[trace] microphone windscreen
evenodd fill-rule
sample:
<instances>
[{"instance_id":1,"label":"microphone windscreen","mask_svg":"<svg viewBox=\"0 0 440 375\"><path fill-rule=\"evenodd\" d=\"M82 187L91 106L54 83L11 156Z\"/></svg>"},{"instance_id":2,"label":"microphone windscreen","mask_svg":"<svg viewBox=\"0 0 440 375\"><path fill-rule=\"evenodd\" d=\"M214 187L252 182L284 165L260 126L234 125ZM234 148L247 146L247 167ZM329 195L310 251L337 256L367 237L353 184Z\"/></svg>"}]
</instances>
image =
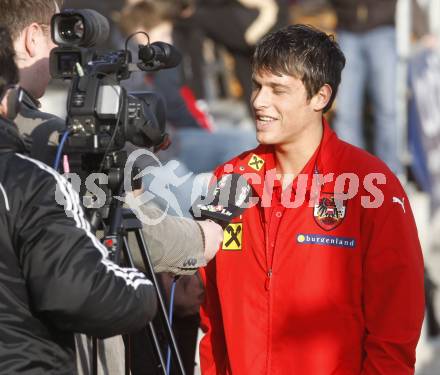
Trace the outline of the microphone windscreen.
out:
<instances>
[{"instance_id":1,"label":"microphone windscreen","mask_svg":"<svg viewBox=\"0 0 440 375\"><path fill-rule=\"evenodd\" d=\"M155 42L150 45L159 48L162 53L160 55L160 59L163 64L164 64L164 68L171 68L175 67L180 64L182 60L182 56L180 52L173 46L167 43L158 41L159 42Z\"/></svg>"},{"instance_id":2,"label":"microphone windscreen","mask_svg":"<svg viewBox=\"0 0 440 375\"><path fill-rule=\"evenodd\" d=\"M228 223L234 218L242 214L247 207L251 193L251 187L245 178L239 174L228 174L221 177L216 184L212 184L206 197L201 197L195 201L190 210L191 214L197 219L210 219L219 223Z\"/></svg>"}]
</instances>

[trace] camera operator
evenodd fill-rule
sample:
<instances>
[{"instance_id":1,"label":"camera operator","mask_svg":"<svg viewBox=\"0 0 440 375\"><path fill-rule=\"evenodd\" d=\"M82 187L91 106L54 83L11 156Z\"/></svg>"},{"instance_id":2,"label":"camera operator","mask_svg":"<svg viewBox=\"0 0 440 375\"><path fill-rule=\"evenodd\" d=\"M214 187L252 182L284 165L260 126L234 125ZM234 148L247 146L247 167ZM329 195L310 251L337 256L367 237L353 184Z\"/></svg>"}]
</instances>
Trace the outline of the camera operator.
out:
<instances>
[{"instance_id":1,"label":"camera operator","mask_svg":"<svg viewBox=\"0 0 440 375\"><path fill-rule=\"evenodd\" d=\"M76 373L73 331L101 337L107 337L130 332L145 326L154 316L156 311L156 294L152 284L140 271L120 267L109 260L105 248L90 231L77 196L68 182L56 172L42 163L26 156L27 148L13 121L22 100L22 92L18 84L18 70L14 62L14 52L12 40L6 28L0 26L0 241L2 250L0 256L0 287L2 299L0 306L0 374L35 374L39 373L66 374ZM63 192L64 198L71 203L66 211L55 200L55 191L57 187Z\"/></svg>"},{"instance_id":2,"label":"camera operator","mask_svg":"<svg viewBox=\"0 0 440 375\"><path fill-rule=\"evenodd\" d=\"M57 143L59 133L65 130L65 121L51 114L44 113L39 110L40 105L38 99L42 97L50 81L49 62L50 51L56 46L51 39L50 26L50 21L53 15L59 11L62 5L63 0L0 0L0 25L4 25L10 30L14 43L16 54L16 60L20 73L20 85L24 89L23 104L16 122L20 133L31 141L30 156L51 165L55 157ZM223 233L220 226L210 221L197 222L187 219L167 215L163 221L156 225L143 227L144 235L155 245L150 247L152 261L156 270L164 271L180 274L193 274L197 268L205 265L214 256L223 237ZM152 205L146 205L142 209L148 217L161 217L162 211ZM187 266L187 259L196 259L196 264L192 266ZM163 233L173 233L173 236L162 236Z\"/></svg>"},{"instance_id":3,"label":"camera operator","mask_svg":"<svg viewBox=\"0 0 440 375\"><path fill-rule=\"evenodd\" d=\"M24 88L23 105L16 122L20 132L32 142L30 149L31 156L50 165L53 163L59 133L65 130L65 122L54 115L41 112L38 100L44 93L50 80L49 67L49 53L55 46L51 39L50 22L53 15L58 12L62 5L62 0L0 0L0 25L5 25L11 32L16 53L16 60L20 73L20 84ZM194 274L197 268L205 265L216 254L223 237L223 232L220 226L208 220L198 222L168 215L159 224L152 226L143 225L144 236L148 239L151 259L156 272L170 272L176 274ZM112 373L120 373L123 369L123 355L113 355L122 351L122 339L118 337L104 342L106 354L111 350L113 354L99 357L99 368ZM90 353L88 343L77 335L77 349L80 354L77 359L80 373L89 373L88 365ZM150 218L162 216L162 212L153 205L145 205L140 209ZM136 262L140 257L137 252L133 254Z\"/></svg>"}]
</instances>

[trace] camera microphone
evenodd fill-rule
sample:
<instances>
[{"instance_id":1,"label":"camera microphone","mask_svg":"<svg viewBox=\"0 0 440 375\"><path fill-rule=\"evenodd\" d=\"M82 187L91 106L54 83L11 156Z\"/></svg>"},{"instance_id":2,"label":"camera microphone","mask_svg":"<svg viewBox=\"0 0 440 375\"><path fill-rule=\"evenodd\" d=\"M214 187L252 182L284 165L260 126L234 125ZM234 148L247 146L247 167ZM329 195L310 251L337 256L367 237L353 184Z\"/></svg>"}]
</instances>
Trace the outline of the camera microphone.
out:
<instances>
[{"instance_id":1,"label":"camera microphone","mask_svg":"<svg viewBox=\"0 0 440 375\"><path fill-rule=\"evenodd\" d=\"M176 48L171 45L167 43L158 41L148 45L142 46L139 49L139 58L142 62L138 64L140 69L149 71L158 69L171 68L175 67L181 62L182 58L181 54Z\"/></svg>"},{"instance_id":2,"label":"camera microphone","mask_svg":"<svg viewBox=\"0 0 440 375\"><path fill-rule=\"evenodd\" d=\"M239 174L228 174L223 176L214 184L209 188L207 196L198 198L191 207L190 212L195 219L211 219L224 227L234 218L242 214L247 207L251 193L251 187L245 178Z\"/></svg>"}]
</instances>

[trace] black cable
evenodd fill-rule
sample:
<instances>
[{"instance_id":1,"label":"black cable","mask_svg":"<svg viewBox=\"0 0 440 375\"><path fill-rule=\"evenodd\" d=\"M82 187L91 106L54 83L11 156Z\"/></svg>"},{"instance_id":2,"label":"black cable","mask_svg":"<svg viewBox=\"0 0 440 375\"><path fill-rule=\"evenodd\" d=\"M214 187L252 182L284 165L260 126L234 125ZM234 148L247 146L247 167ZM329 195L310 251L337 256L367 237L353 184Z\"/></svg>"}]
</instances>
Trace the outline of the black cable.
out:
<instances>
[{"instance_id":1,"label":"black cable","mask_svg":"<svg viewBox=\"0 0 440 375\"><path fill-rule=\"evenodd\" d=\"M126 39L125 44L125 51L127 54L128 48L128 44L129 42L135 35L142 34L146 36L148 41L147 44L148 45L150 45L150 40L149 36L146 32L140 31L133 33L129 35Z\"/></svg>"},{"instance_id":2,"label":"black cable","mask_svg":"<svg viewBox=\"0 0 440 375\"><path fill-rule=\"evenodd\" d=\"M102 172L104 162L107 155L114 141L119 123L122 111L122 103L120 103L120 107L118 111L118 115L117 120L112 136L102 159L100 167L98 172ZM126 57L128 54L128 44L129 42L135 35L142 34L146 36L148 41L148 45L150 44L150 40L149 36L146 32L140 31L133 33L128 36L125 41L125 51ZM120 83L110 77L110 78L115 84L120 86ZM100 73L107 77L109 77L109 74L104 73ZM119 99L121 95L120 91L119 93L117 93Z\"/></svg>"}]
</instances>

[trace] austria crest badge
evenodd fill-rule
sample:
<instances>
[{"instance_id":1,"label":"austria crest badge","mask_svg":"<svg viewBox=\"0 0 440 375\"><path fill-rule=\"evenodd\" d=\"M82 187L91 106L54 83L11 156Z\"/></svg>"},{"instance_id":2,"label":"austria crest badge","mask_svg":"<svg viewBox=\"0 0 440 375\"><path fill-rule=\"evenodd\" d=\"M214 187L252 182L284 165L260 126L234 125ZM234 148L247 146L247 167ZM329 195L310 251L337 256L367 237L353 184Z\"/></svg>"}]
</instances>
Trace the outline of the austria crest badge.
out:
<instances>
[{"instance_id":1,"label":"austria crest badge","mask_svg":"<svg viewBox=\"0 0 440 375\"><path fill-rule=\"evenodd\" d=\"M346 212L346 201L341 200L337 203L335 199L334 194L321 192L319 198L318 203L315 204L313 212L315 222L325 231L329 231L334 229L341 224L345 216Z\"/></svg>"}]
</instances>

